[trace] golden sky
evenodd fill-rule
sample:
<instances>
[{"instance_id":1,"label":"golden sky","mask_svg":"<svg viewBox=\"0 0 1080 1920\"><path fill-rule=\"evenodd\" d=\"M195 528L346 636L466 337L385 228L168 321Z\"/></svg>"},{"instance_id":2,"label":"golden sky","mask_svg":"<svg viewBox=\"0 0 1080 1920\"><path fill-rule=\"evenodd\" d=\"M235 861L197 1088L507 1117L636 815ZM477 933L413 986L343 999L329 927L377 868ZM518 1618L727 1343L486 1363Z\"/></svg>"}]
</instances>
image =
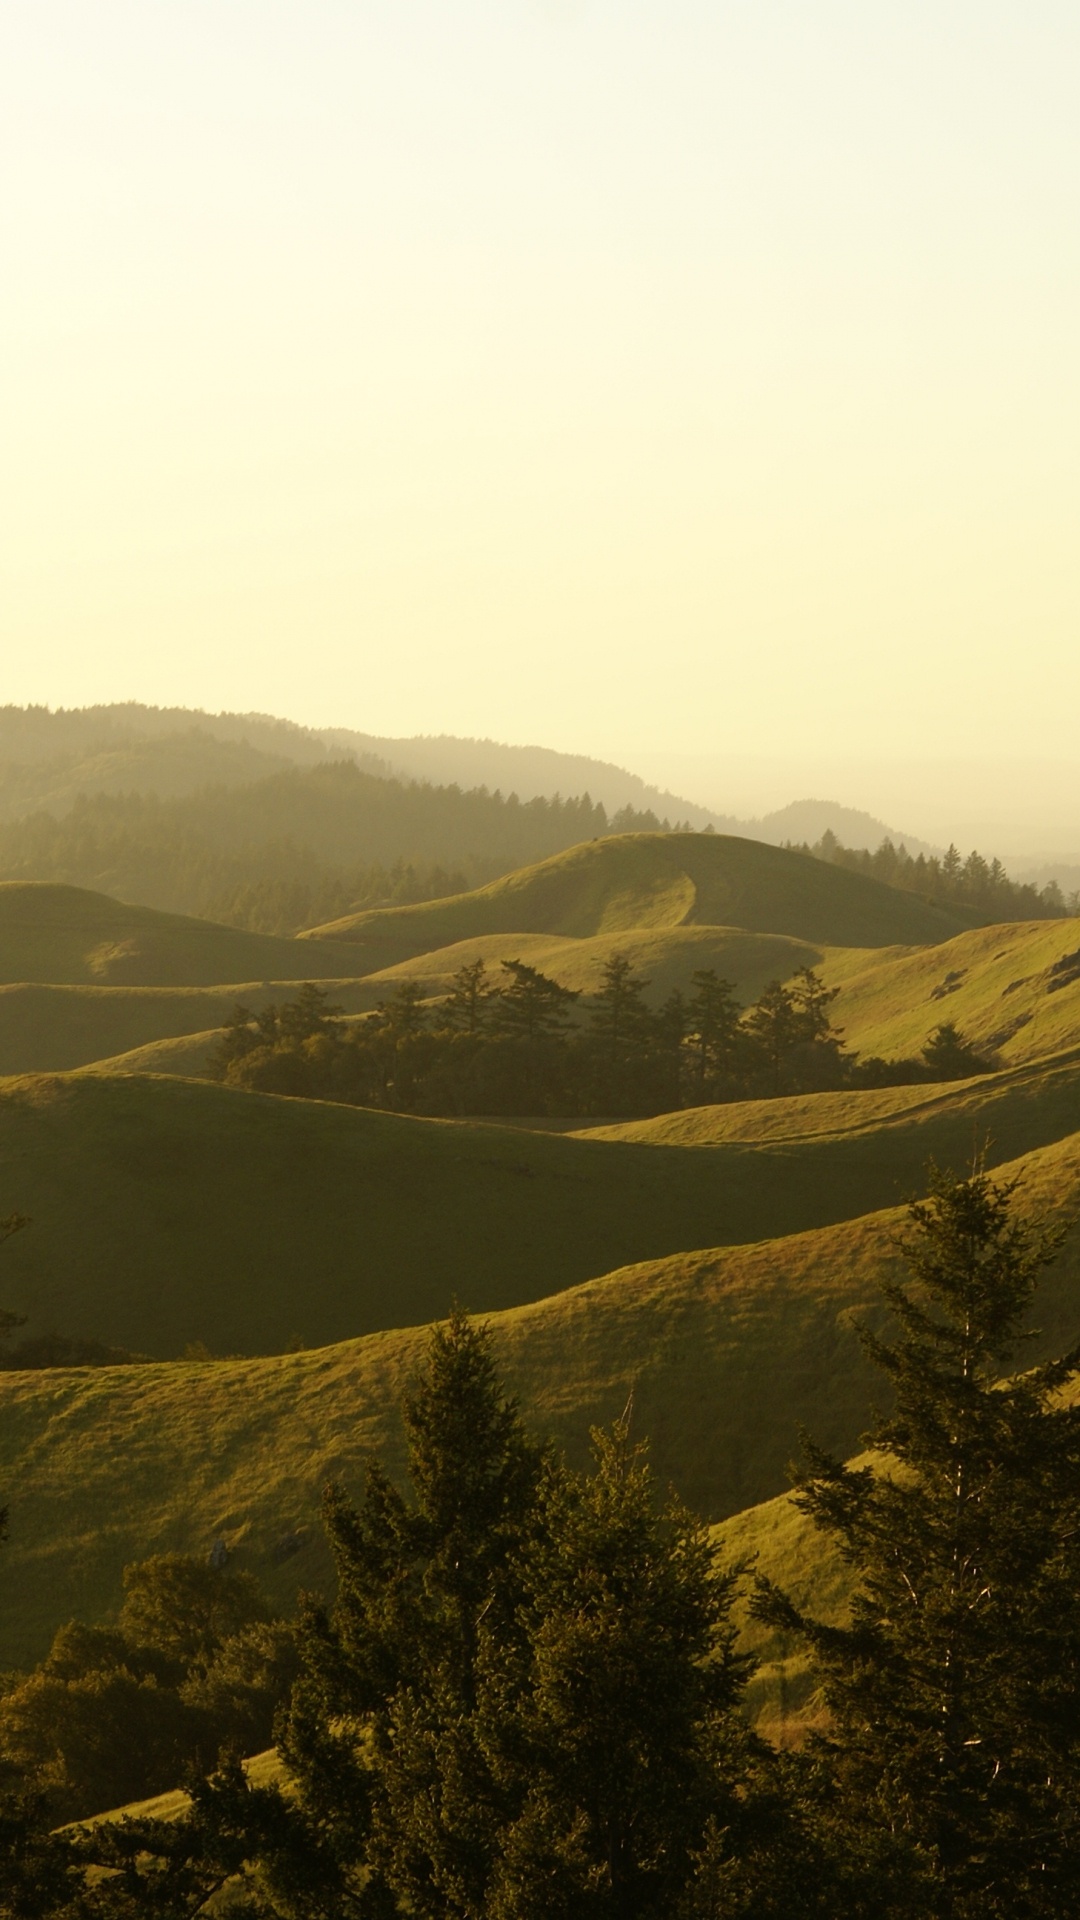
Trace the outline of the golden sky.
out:
<instances>
[{"instance_id":1,"label":"golden sky","mask_svg":"<svg viewBox=\"0 0 1080 1920\"><path fill-rule=\"evenodd\" d=\"M632 762L637 754L841 755L868 741L882 760L969 753L1076 758L1080 591L1080 15L1074 5L955 0L241 0L11 0L0 13L0 699L68 704L122 698L263 710L386 733L445 731L544 742Z\"/></svg>"}]
</instances>

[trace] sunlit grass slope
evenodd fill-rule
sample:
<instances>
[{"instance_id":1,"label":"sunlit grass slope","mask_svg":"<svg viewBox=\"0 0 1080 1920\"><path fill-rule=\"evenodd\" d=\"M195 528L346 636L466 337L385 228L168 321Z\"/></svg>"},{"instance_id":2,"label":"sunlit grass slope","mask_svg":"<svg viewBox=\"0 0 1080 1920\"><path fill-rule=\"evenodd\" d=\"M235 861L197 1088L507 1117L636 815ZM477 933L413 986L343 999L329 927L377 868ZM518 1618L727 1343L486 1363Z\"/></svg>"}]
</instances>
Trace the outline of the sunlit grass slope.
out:
<instances>
[{"instance_id":1,"label":"sunlit grass slope","mask_svg":"<svg viewBox=\"0 0 1080 1920\"><path fill-rule=\"evenodd\" d=\"M970 915L938 908L863 876L795 852L736 837L689 833L614 836L583 844L465 895L415 906L370 911L312 930L305 938L357 941L371 970L490 933L535 933L579 938L692 925L736 927L816 943L867 948L943 941L970 924Z\"/></svg>"},{"instance_id":2,"label":"sunlit grass slope","mask_svg":"<svg viewBox=\"0 0 1080 1920\"><path fill-rule=\"evenodd\" d=\"M332 941L324 947L250 933L185 916L124 904L103 893L61 885L0 882L0 982L146 986L200 986L242 980L299 980L349 975L355 970L356 948L337 949Z\"/></svg>"},{"instance_id":3,"label":"sunlit grass slope","mask_svg":"<svg viewBox=\"0 0 1080 1920\"><path fill-rule=\"evenodd\" d=\"M326 1103L247 1093L197 1080L84 1071L0 1082L0 1213L19 1208L35 1222L4 1249L3 1298L38 1330L53 1327L166 1357L201 1339L217 1352L276 1352L295 1334L318 1343L436 1318L456 1295L473 1310L494 1310L541 1298L619 1264L700 1247L760 1240L857 1216L920 1191L927 1158L966 1165L977 1133L989 1131L995 1161L1062 1138L1074 1128L1080 1099L1080 1061L1070 1060L1011 1080L965 1083L907 1115L771 1141L729 1139L698 1146L527 1132L508 1127L421 1119Z\"/></svg>"},{"instance_id":4,"label":"sunlit grass slope","mask_svg":"<svg viewBox=\"0 0 1080 1920\"><path fill-rule=\"evenodd\" d=\"M880 956L826 955L823 970L826 979L841 989L831 1012L849 1044L862 1051L892 1057L918 1053L934 1028L944 1020L957 1024L972 1041L1012 1062L1031 1060L1080 1042L1080 918L999 925L967 932L941 946L912 953Z\"/></svg>"},{"instance_id":5,"label":"sunlit grass slope","mask_svg":"<svg viewBox=\"0 0 1080 1920\"><path fill-rule=\"evenodd\" d=\"M430 997L448 992L458 968L482 958L496 980L500 961L520 958L573 990L589 994L599 989L605 964L615 953L627 957L636 973L649 981L644 997L655 1006L676 989L690 995L694 970L712 968L735 984L738 996L749 1004L772 979L787 979L802 966L819 967L826 950L814 943L773 934L748 933L736 928L692 925L663 929L634 929L579 938L541 934L487 934L420 954L368 977L368 985L388 994L404 978L418 981ZM863 966L873 957L870 950L858 950Z\"/></svg>"},{"instance_id":6,"label":"sunlit grass slope","mask_svg":"<svg viewBox=\"0 0 1080 1920\"><path fill-rule=\"evenodd\" d=\"M738 1143L767 1143L777 1147L856 1135L876 1137L888 1153L896 1144L903 1165L908 1163L903 1136L958 1138L965 1128L968 1141L988 1139L998 1153L1013 1153L1035 1144L1034 1132L1047 1141L1071 1131L1080 1114L1080 1048L1073 1048L1049 1059L957 1082L875 1089L853 1089L691 1108L640 1120L574 1130L579 1138L632 1141L653 1146L707 1147Z\"/></svg>"},{"instance_id":7,"label":"sunlit grass slope","mask_svg":"<svg viewBox=\"0 0 1080 1920\"><path fill-rule=\"evenodd\" d=\"M64 1071L117 1056L154 1043L219 1028L239 1001L254 1009L296 996L296 976L281 980L270 978L211 987L164 987L12 984L0 985L0 1074ZM365 981L327 979L314 969L335 1002L350 1012L367 1011L381 995ZM282 941L291 962L295 951L303 962L311 950Z\"/></svg>"},{"instance_id":8,"label":"sunlit grass slope","mask_svg":"<svg viewBox=\"0 0 1080 1920\"><path fill-rule=\"evenodd\" d=\"M11 1534L0 1591L0 1665L27 1661L73 1608L95 1618L115 1604L124 1562L164 1548L204 1553L220 1535L283 1603L299 1585L319 1586L328 1575L316 1514L320 1487L332 1476L357 1486L367 1450L384 1448L397 1468L402 1458L395 1401L424 1349L425 1331L415 1328L263 1360L0 1376L0 1482L11 1505ZM854 1451L869 1416L875 1381L852 1332L852 1317L877 1314L876 1288L897 1261L892 1240L900 1215L886 1212L772 1242L693 1253L635 1265L492 1320L501 1361L533 1424L583 1459L589 1425L616 1417L633 1391L635 1431L650 1436L656 1472L709 1519L721 1519L782 1492L800 1424L843 1455ZM1028 1205L1069 1216L1080 1202L1079 1135L1022 1159ZM1033 1359L1075 1337L1080 1319L1080 1235L1076 1234L1042 1298ZM274 1548L293 1532L306 1544L283 1565Z\"/></svg>"}]
</instances>

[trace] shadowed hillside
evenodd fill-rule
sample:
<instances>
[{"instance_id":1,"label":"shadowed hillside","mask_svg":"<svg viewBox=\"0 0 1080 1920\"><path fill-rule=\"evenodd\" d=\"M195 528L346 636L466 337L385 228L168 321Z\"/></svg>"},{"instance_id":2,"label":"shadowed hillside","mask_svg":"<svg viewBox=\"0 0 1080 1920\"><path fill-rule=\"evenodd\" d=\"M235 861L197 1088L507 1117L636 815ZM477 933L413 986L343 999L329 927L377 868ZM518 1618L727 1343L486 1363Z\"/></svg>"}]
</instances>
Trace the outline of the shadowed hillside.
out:
<instances>
[{"instance_id":1,"label":"shadowed hillside","mask_svg":"<svg viewBox=\"0 0 1080 1920\"><path fill-rule=\"evenodd\" d=\"M122 903L105 894L74 887L30 883L0 882L0 982L154 986L201 986L236 980L300 980L348 974L356 949L300 946L295 941L245 932L209 922Z\"/></svg>"},{"instance_id":2,"label":"shadowed hillside","mask_svg":"<svg viewBox=\"0 0 1080 1920\"><path fill-rule=\"evenodd\" d=\"M240 1001L256 1012L265 1005L296 997L297 981L291 976L284 980L266 979L212 987L150 987L14 984L0 985L0 1075L64 1071L195 1034L216 1033ZM370 1010L385 989L363 981L329 979L315 969L334 1002L350 1013ZM283 942L286 959L292 960L291 943ZM230 930L214 929L231 937Z\"/></svg>"},{"instance_id":3,"label":"shadowed hillside","mask_svg":"<svg viewBox=\"0 0 1080 1920\"><path fill-rule=\"evenodd\" d=\"M425 1331L415 1328L266 1360L0 1376L0 1481L11 1494L11 1538L0 1596L0 1661L23 1662L37 1654L78 1593L85 1616L99 1615L116 1603L121 1565L139 1555L168 1548L203 1553L220 1536L281 1600L328 1577L316 1512L320 1489L330 1476L357 1485L366 1449L387 1448L393 1465L401 1459L395 1401L422 1352ZM693 1253L632 1267L493 1319L499 1357L533 1424L583 1458L589 1424L614 1418L633 1389L635 1427L651 1438L656 1473L710 1518L719 1519L782 1491L800 1423L841 1454L854 1451L879 1387L851 1332L852 1313L876 1314L875 1291L897 1258L891 1240L901 1217L887 1212L768 1243ZM1080 1202L1080 1135L1017 1162L1029 1208L1072 1216ZM1080 1316L1080 1239L1075 1232L1041 1294L1033 1360L1075 1337ZM288 1536L302 1548L283 1564L279 1543Z\"/></svg>"},{"instance_id":4,"label":"shadowed hillside","mask_svg":"<svg viewBox=\"0 0 1080 1920\"><path fill-rule=\"evenodd\" d=\"M18 1207L35 1221L5 1249L4 1304L30 1316L32 1333L52 1329L166 1357L201 1339L215 1352L272 1353L298 1334L313 1344L438 1318L456 1295L470 1309L490 1311L534 1301L615 1266L699 1247L757 1241L854 1217L920 1192L928 1157L967 1164L977 1130L992 1126L991 1159L998 1161L1062 1138L1076 1128L1080 1063L1070 1060L1037 1076L959 1083L947 1097L858 1126L773 1141L727 1139L712 1145L655 1144L436 1120L241 1091L200 1081L87 1071L0 1083L0 1213Z\"/></svg>"},{"instance_id":5,"label":"shadowed hillside","mask_svg":"<svg viewBox=\"0 0 1080 1920\"><path fill-rule=\"evenodd\" d=\"M941 942L971 923L965 918L806 855L720 834L622 834L586 843L474 891L445 900L354 915L309 931L304 940L350 940L358 943L369 971L482 934L524 932L582 937L694 925L734 927L810 942L862 948Z\"/></svg>"}]
</instances>

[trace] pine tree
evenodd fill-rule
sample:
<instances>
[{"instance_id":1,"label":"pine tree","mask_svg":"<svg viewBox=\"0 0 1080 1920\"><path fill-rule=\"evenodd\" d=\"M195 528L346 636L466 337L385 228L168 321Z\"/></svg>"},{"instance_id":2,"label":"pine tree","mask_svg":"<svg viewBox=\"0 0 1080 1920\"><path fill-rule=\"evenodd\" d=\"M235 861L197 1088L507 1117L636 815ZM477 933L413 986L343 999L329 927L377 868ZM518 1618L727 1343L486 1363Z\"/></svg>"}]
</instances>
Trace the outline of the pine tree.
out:
<instances>
[{"instance_id":1,"label":"pine tree","mask_svg":"<svg viewBox=\"0 0 1080 1920\"><path fill-rule=\"evenodd\" d=\"M520 960L510 960L501 962L503 972L509 976L509 983L502 989L497 1009L498 1025L506 1035L532 1042L560 1034L565 1027L572 1006L579 996L579 991L569 989Z\"/></svg>"},{"instance_id":2,"label":"pine tree","mask_svg":"<svg viewBox=\"0 0 1080 1920\"><path fill-rule=\"evenodd\" d=\"M695 1859L712 1821L729 1830L738 1817L738 1791L754 1743L735 1712L748 1664L736 1654L730 1612L736 1576L719 1571L707 1531L674 1500L657 1505L644 1447L630 1445L628 1416L609 1433L594 1433L595 1472L585 1477L554 1468L545 1479L541 1519L524 1572L519 1636L485 1633L480 1718L495 1774L519 1809L503 1830L487 1913L494 1920L666 1920L695 1875Z\"/></svg>"},{"instance_id":3,"label":"pine tree","mask_svg":"<svg viewBox=\"0 0 1080 1920\"><path fill-rule=\"evenodd\" d=\"M895 1392L895 1409L868 1436L879 1457L873 1466L852 1468L811 1447L797 1498L819 1527L834 1536L859 1577L849 1625L841 1630L805 1619L775 1590L763 1586L757 1605L764 1619L807 1636L822 1669L834 1726L825 1751L849 1848L865 1857L904 1856L922 1892L887 1895L897 1878L883 1869L877 1910L973 1920L1059 1916L1080 1910L1080 1414L1060 1397L1080 1368L1080 1345L1052 1363L1014 1373L1037 1276L1053 1257L1062 1235L1018 1217L1014 1182L995 1183L980 1164L966 1180L933 1171L930 1199L914 1207L902 1246L912 1281L884 1288L900 1329L891 1343L864 1332L863 1339Z\"/></svg>"},{"instance_id":4,"label":"pine tree","mask_svg":"<svg viewBox=\"0 0 1080 1920\"><path fill-rule=\"evenodd\" d=\"M443 1024L453 1031L463 1033L472 1039L479 1038L487 1024L492 1000L497 996L498 990L488 979L485 961L480 957L458 970L453 977L452 991L443 1003L440 1013Z\"/></svg>"},{"instance_id":5,"label":"pine tree","mask_svg":"<svg viewBox=\"0 0 1080 1920\"><path fill-rule=\"evenodd\" d=\"M687 1008L692 1066L693 1097L702 1103L730 1084L735 1074L738 1052L741 1007L734 997L734 982L719 977L712 968L696 970L692 975L693 994Z\"/></svg>"},{"instance_id":6,"label":"pine tree","mask_svg":"<svg viewBox=\"0 0 1080 1920\"><path fill-rule=\"evenodd\" d=\"M332 1616L310 1607L299 1631L304 1670L280 1742L299 1785L301 1816L308 1824L320 1876L337 1885L335 1914L397 1912L396 1901L416 1916L481 1918L500 1815L487 1767L475 1739L475 1672L481 1622L505 1618L515 1599L514 1549L530 1516L541 1456L525 1435L514 1406L498 1389L488 1336L457 1313L434 1333L421 1383L404 1407L412 1501L408 1503L377 1467L370 1469L364 1498L356 1509L337 1491L327 1501L326 1520L340 1584Z\"/></svg>"}]
</instances>

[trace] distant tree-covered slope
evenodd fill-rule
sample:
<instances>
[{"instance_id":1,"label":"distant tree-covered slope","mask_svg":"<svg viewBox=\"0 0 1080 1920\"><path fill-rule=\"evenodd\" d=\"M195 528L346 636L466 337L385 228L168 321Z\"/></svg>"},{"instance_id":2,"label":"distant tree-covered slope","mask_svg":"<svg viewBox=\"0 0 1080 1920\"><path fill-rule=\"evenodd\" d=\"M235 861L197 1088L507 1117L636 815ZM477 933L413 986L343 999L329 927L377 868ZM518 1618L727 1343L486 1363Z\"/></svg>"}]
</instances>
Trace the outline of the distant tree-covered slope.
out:
<instances>
[{"instance_id":1,"label":"distant tree-covered slope","mask_svg":"<svg viewBox=\"0 0 1080 1920\"><path fill-rule=\"evenodd\" d=\"M1080 906L1080 894L1067 902L1056 880L1050 878L1041 886L1013 881L998 858L987 861L974 849L964 858L953 844L940 857L924 848L913 854L904 843L897 844L888 836L874 849L843 844L830 828L813 846L804 844L800 850L812 853L815 857L883 880L886 884L944 904L970 908L988 922L1059 917Z\"/></svg>"},{"instance_id":2,"label":"distant tree-covered slope","mask_svg":"<svg viewBox=\"0 0 1080 1920\"><path fill-rule=\"evenodd\" d=\"M145 793L95 794L60 814L43 811L0 826L0 879L58 882L96 888L126 900L174 911L240 921L260 931L286 932L372 900L421 899L503 873L611 829L603 806L583 798L530 800L381 778L347 761L281 771L247 785L211 786L172 800ZM646 814L618 824L649 828L662 823Z\"/></svg>"},{"instance_id":3,"label":"distant tree-covered slope","mask_svg":"<svg viewBox=\"0 0 1080 1920\"><path fill-rule=\"evenodd\" d=\"M736 827L738 823L653 786L627 770L607 762L545 748L447 736L390 738L338 727L312 729L259 714L208 714L199 710L150 708L132 702L81 709L0 708L0 816L23 812L35 803L54 809L68 805L77 791L137 791L164 793L194 790L197 780L184 785L183 754L177 743L195 734L217 753L219 779L230 780L230 768L241 765L243 756L264 757L263 773L285 762L303 766L346 757L371 772L437 786L482 787L528 800L590 793L611 815L624 809L704 825ZM19 772L9 783L5 775L8 765Z\"/></svg>"}]
</instances>

